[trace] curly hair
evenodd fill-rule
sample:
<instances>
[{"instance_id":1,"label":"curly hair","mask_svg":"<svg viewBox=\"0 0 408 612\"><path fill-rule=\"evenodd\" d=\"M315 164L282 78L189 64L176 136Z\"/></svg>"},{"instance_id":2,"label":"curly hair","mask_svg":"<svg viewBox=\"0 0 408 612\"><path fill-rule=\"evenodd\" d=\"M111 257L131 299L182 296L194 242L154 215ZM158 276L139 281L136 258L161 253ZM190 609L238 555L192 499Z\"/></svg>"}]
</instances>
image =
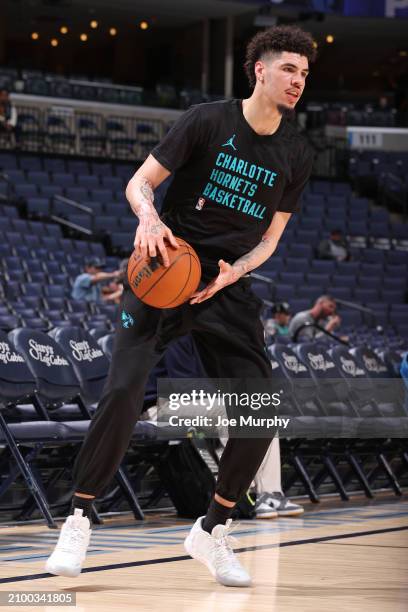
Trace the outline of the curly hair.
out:
<instances>
[{"instance_id":1,"label":"curly hair","mask_svg":"<svg viewBox=\"0 0 408 612\"><path fill-rule=\"evenodd\" d=\"M275 26L258 33L249 41L246 51L246 60L244 64L244 68L251 88L255 86L256 81L255 74L255 63L266 55L272 53L278 54L285 51L299 54L306 57L312 63L316 57L316 51L311 34L295 26Z\"/></svg>"}]
</instances>

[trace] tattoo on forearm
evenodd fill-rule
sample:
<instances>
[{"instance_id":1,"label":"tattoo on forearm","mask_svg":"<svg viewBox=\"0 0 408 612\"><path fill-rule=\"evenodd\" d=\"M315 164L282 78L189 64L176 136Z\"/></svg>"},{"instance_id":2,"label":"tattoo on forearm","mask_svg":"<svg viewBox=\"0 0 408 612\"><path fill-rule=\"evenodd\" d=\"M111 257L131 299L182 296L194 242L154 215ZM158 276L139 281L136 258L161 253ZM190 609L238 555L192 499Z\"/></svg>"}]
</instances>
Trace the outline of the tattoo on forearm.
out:
<instances>
[{"instance_id":1,"label":"tattoo on forearm","mask_svg":"<svg viewBox=\"0 0 408 612\"><path fill-rule=\"evenodd\" d=\"M150 181L146 177L141 177L135 185L135 194L129 201L134 212L138 216L149 214L157 214L154 208L154 198L153 187Z\"/></svg>"},{"instance_id":2,"label":"tattoo on forearm","mask_svg":"<svg viewBox=\"0 0 408 612\"><path fill-rule=\"evenodd\" d=\"M153 204L154 198L154 194L153 192L152 185L148 179L144 178L143 178L140 185L140 191L142 194L147 204L148 203Z\"/></svg>"},{"instance_id":3,"label":"tattoo on forearm","mask_svg":"<svg viewBox=\"0 0 408 612\"><path fill-rule=\"evenodd\" d=\"M239 274L238 278L252 270L259 265L258 262L259 256L265 255L265 250L269 251L273 243L273 239L269 237L264 236L259 244L255 247L251 251L244 255L236 261L233 265L233 269Z\"/></svg>"}]
</instances>

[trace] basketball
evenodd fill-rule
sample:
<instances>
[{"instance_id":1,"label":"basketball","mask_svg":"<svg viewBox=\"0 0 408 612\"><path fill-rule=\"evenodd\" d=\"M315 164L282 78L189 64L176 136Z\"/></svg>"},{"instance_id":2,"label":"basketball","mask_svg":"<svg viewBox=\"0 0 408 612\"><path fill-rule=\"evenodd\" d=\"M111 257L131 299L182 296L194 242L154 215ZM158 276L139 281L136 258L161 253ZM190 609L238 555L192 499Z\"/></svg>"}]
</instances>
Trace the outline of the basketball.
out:
<instances>
[{"instance_id":1,"label":"basketball","mask_svg":"<svg viewBox=\"0 0 408 612\"><path fill-rule=\"evenodd\" d=\"M201 276L201 265L197 254L189 244L180 238L176 238L179 245L178 249L168 245L167 247L170 263L168 267L164 267L160 256L152 258L142 256L138 251L134 251L130 257L127 271L129 284L132 291L140 300L149 305L158 308L173 308L186 302L198 287Z\"/></svg>"}]
</instances>

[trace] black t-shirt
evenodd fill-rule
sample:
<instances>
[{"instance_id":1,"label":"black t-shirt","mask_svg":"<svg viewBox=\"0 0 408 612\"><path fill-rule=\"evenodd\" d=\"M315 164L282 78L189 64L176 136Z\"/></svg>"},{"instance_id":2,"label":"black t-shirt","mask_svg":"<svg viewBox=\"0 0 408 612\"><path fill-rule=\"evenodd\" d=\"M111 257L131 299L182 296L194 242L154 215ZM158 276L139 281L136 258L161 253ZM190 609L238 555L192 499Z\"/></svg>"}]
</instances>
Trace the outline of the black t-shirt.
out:
<instances>
[{"instance_id":1,"label":"black t-shirt","mask_svg":"<svg viewBox=\"0 0 408 612\"><path fill-rule=\"evenodd\" d=\"M243 115L241 99L200 104L190 107L174 125L158 146L153 149L152 154L158 162L174 174L174 178L167 192L162 209L162 219L172 230L174 234L183 238L193 246L203 263L214 264L221 258L231 263L252 249L260 242L276 211L293 212L299 210L301 193L310 175L313 158L312 154L304 139L292 124L283 118L276 132L272 135L261 136L253 130Z\"/></svg>"}]
</instances>

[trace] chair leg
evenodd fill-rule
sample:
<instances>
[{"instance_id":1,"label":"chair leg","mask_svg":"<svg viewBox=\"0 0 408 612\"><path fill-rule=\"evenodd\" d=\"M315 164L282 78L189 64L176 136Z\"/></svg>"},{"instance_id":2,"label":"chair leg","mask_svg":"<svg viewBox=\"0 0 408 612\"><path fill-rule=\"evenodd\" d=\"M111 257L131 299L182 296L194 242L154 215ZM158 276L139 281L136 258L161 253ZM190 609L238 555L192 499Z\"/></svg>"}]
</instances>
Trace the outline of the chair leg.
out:
<instances>
[{"instance_id":1,"label":"chair leg","mask_svg":"<svg viewBox=\"0 0 408 612\"><path fill-rule=\"evenodd\" d=\"M368 481L360 465L355 456L351 453L347 452L345 456L357 478L361 484L367 497L372 499L374 496Z\"/></svg>"},{"instance_id":2,"label":"chair leg","mask_svg":"<svg viewBox=\"0 0 408 612\"><path fill-rule=\"evenodd\" d=\"M303 483L310 498L312 502L317 503L321 500L320 499L308 474L302 461L298 454L295 454L290 457L290 461L291 461L299 477Z\"/></svg>"},{"instance_id":3,"label":"chair leg","mask_svg":"<svg viewBox=\"0 0 408 612\"><path fill-rule=\"evenodd\" d=\"M380 464L383 468L392 487L396 495L401 496L402 492L399 484L397 479L388 462L384 454L380 452L377 457Z\"/></svg>"},{"instance_id":4,"label":"chair leg","mask_svg":"<svg viewBox=\"0 0 408 612\"><path fill-rule=\"evenodd\" d=\"M350 498L345 489L342 480L335 464L330 454L325 454L322 456L322 460L327 469L327 470L333 481L343 501L349 501Z\"/></svg>"},{"instance_id":5,"label":"chair leg","mask_svg":"<svg viewBox=\"0 0 408 612\"><path fill-rule=\"evenodd\" d=\"M38 482L37 481L29 464L27 464L13 436L8 428L3 416L0 411L0 426L15 460L30 492L33 496L41 513L47 522L49 528L58 528L51 514L47 500Z\"/></svg>"}]
</instances>

